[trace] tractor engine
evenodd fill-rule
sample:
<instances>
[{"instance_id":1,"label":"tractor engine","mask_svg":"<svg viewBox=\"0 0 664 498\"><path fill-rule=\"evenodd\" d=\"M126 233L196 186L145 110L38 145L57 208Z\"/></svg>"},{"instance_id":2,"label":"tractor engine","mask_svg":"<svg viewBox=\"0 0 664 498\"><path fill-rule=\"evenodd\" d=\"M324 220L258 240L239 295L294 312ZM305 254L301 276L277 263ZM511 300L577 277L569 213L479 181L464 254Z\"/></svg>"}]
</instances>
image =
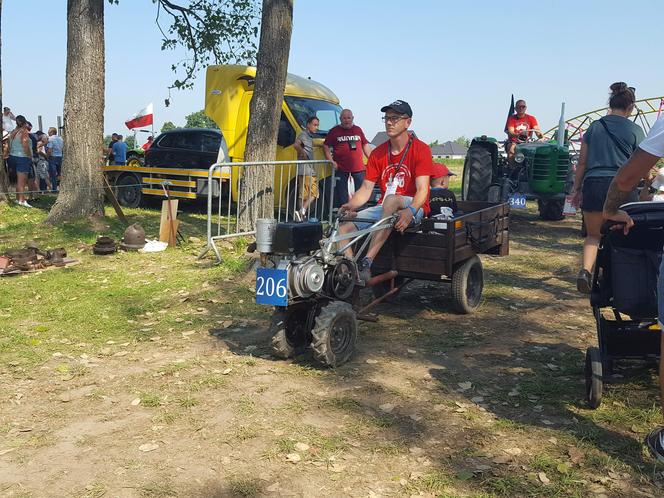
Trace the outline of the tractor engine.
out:
<instances>
[{"instance_id":1,"label":"tractor engine","mask_svg":"<svg viewBox=\"0 0 664 498\"><path fill-rule=\"evenodd\" d=\"M287 271L287 292L289 301L309 298L318 294L341 299L349 298L355 283L354 277L356 270L354 264L344 258L325 259L320 244L323 234L322 224L318 222L308 222L300 223L290 222L278 223L273 219L258 219L257 223L256 236L257 249L260 253L262 266Z\"/></svg>"}]
</instances>

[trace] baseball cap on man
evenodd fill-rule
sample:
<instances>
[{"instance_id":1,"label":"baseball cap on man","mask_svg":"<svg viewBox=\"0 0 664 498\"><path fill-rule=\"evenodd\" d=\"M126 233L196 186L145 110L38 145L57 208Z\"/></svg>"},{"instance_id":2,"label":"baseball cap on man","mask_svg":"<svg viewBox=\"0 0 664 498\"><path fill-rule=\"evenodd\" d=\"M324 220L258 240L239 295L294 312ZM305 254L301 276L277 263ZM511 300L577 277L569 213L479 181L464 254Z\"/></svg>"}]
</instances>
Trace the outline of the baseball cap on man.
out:
<instances>
[{"instance_id":1,"label":"baseball cap on man","mask_svg":"<svg viewBox=\"0 0 664 498\"><path fill-rule=\"evenodd\" d=\"M385 112L390 109L400 114L406 115L411 118L413 114L410 106L407 102L400 100L395 100L395 101L385 106L380 109L381 112Z\"/></svg>"}]
</instances>

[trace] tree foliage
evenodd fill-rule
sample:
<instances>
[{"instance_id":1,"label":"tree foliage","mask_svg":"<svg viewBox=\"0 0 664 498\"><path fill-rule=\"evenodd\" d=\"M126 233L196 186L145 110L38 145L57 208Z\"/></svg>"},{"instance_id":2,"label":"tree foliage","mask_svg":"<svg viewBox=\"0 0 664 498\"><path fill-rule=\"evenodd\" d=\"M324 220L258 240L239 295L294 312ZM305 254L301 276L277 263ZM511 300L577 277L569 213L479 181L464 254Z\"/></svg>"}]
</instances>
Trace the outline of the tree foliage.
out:
<instances>
[{"instance_id":1,"label":"tree foliage","mask_svg":"<svg viewBox=\"0 0 664 498\"><path fill-rule=\"evenodd\" d=\"M185 128L209 128L218 129L217 125L212 119L205 115L204 109L190 114L185 117L186 121L184 127Z\"/></svg>"},{"instance_id":2,"label":"tree foliage","mask_svg":"<svg viewBox=\"0 0 664 498\"><path fill-rule=\"evenodd\" d=\"M260 0L178 0L151 0L156 6L156 23L162 35L162 50L173 50L179 46L184 47L191 56L172 64L171 68L175 74L180 70L184 73L173 82L171 87L181 89L192 87L197 70L210 64L240 63L255 64L260 16ZM112 4L118 4L120 0L107 0Z\"/></svg>"},{"instance_id":3,"label":"tree foliage","mask_svg":"<svg viewBox=\"0 0 664 498\"><path fill-rule=\"evenodd\" d=\"M178 128L174 123L170 121L167 121L162 125L161 130L162 134L164 132Z\"/></svg>"},{"instance_id":4,"label":"tree foliage","mask_svg":"<svg viewBox=\"0 0 664 498\"><path fill-rule=\"evenodd\" d=\"M130 150L135 148L136 144L136 139L134 135L130 134L125 137L124 140L127 146Z\"/></svg>"},{"instance_id":5,"label":"tree foliage","mask_svg":"<svg viewBox=\"0 0 664 498\"><path fill-rule=\"evenodd\" d=\"M465 147L469 147L470 143L470 140L466 137L462 135L453 140L453 142L460 145Z\"/></svg>"}]
</instances>

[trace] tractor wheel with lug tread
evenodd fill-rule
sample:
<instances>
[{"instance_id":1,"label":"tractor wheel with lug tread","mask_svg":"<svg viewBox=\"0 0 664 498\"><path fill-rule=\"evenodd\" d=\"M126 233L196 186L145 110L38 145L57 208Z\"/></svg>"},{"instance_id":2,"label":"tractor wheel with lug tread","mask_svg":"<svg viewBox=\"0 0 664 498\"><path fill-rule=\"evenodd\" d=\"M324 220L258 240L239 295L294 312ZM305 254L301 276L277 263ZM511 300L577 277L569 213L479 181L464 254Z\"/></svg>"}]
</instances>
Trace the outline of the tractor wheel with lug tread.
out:
<instances>
[{"instance_id":1,"label":"tractor wheel with lug tread","mask_svg":"<svg viewBox=\"0 0 664 498\"><path fill-rule=\"evenodd\" d=\"M589 347L586 352L585 363L585 376L586 400L590 408L595 409L600 407L603 390L603 370L600 350L596 347Z\"/></svg>"},{"instance_id":2,"label":"tractor wheel with lug tread","mask_svg":"<svg viewBox=\"0 0 664 498\"><path fill-rule=\"evenodd\" d=\"M477 145L471 146L467 153L464 165L462 180L462 200L467 201L487 201L488 192L492 179L492 160L491 153L485 148Z\"/></svg>"},{"instance_id":3,"label":"tractor wheel with lug tread","mask_svg":"<svg viewBox=\"0 0 664 498\"><path fill-rule=\"evenodd\" d=\"M564 200L553 199L547 200L538 199L538 206L540 218L547 221L561 221L564 217L563 212L564 204Z\"/></svg>"},{"instance_id":4,"label":"tractor wheel with lug tread","mask_svg":"<svg viewBox=\"0 0 664 498\"><path fill-rule=\"evenodd\" d=\"M350 304L342 301L331 301L321 307L314 324L311 334L313 355L316 360L328 366L337 367L348 361L354 352L357 338L357 322L355 312Z\"/></svg>"},{"instance_id":5,"label":"tractor wheel with lug tread","mask_svg":"<svg viewBox=\"0 0 664 498\"><path fill-rule=\"evenodd\" d=\"M124 175L118 179L115 185L117 194L117 200L121 206L131 208L136 208L141 204L142 198L141 182L139 178L133 175Z\"/></svg>"},{"instance_id":6,"label":"tractor wheel with lug tread","mask_svg":"<svg viewBox=\"0 0 664 498\"><path fill-rule=\"evenodd\" d=\"M297 308L276 309L272 315L269 329L269 333L272 337L271 342L275 355L283 359L291 358L303 353L311 341L309 332L306 328L307 322L308 310L302 306Z\"/></svg>"},{"instance_id":7,"label":"tractor wheel with lug tread","mask_svg":"<svg viewBox=\"0 0 664 498\"><path fill-rule=\"evenodd\" d=\"M452 295L455 309L460 313L468 314L473 312L480 306L483 287L483 271L481 262L478 256L474 256L458 266L453 273L452 278Z\"/></svg>"},{"instance_id":8,"label":"tractor wheel with lug tread","mask_svg":"<svg viewBox=\"0 0 664 498\"><path fill-rule=\"evenodd\" d=\"M127 160L126 165L132 167L140 167L144 166L144 161L143 157L136 155L132 155L134 156L130 156Z\"/></svg>"}]
</instances>

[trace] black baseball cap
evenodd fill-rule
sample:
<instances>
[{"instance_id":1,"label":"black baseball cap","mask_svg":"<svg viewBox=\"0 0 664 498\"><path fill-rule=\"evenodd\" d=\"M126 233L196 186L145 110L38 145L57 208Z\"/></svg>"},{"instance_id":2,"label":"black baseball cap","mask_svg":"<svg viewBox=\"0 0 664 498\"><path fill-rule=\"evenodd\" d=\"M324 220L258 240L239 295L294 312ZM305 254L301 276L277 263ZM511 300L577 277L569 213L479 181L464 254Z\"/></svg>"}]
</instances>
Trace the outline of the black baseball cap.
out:
<instances>
[{"instance_id":1,"label":"black baseball cap","mask_svg":"<svg viewBox=\"0 0 664 498\"><path fill-rule=\"evenodd\" d=\"M411 118L413 114L410 105L406 102L402 100L395 100L395 101L381 108L380 112L386 112L389 108L396 112L403 115L406 115Z\"/></svg>"}]
</instances>

